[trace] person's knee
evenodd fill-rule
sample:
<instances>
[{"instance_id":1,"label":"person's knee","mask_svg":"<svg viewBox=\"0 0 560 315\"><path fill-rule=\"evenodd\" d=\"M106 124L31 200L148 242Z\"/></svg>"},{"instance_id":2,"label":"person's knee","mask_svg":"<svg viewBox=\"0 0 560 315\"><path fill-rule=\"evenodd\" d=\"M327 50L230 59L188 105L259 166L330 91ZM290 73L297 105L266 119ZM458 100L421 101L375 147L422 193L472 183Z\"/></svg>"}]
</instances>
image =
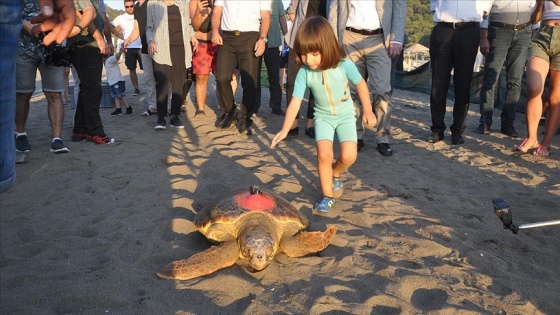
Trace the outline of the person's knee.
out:
<instances>
[{"instance_id":1,"label":"person's knee","mask_svg":"<svg viewBox=\"0 0 560 315\"><path fill-rule=\"evenodd\" d=\"M208 81L209 77L208 75L196 75L196 84L199 86L206 86Z\"/></svg>"},{"instance_id":2,"label":"person's knee","mask_svg":"<svg viewBox=\"0 0 560 315\"><path fill-rule=\"evenodd\" d=\"M356 161L357 157L357 147L356 150L347 150L341 151L340 156L340 161L344 166L348 167L351 165Z\"/></svg>"},{"instance_id":3,"label":"person's knee","mask_svg":"<svg viewBox=\"0 0 560 315\"><path fill-rule=\"evenodd\" d=\"M61 98L61 93L59 92L47 92L45 91L44 93L47 100L48 104L55 103L59 101L62 105Z\"/></svg>"},{"instance_id":4,"label":"person's knee","mask_svg":"<svg viewBox=\"0 0 560 315\"><path fill-rule=\"evenodd\" d=\"M543 91L543 86L536 84L527 84L527 92L528 98L533 98L541 95Z\"/></svg>"},{"instance_id":5,"label":"person's knee","mask_svg":"<svg viewBox=\"0 0 560 315\"><path fill-rule=\"evenodd\" d=\"M334 155L332 151L333 150L318 150L317 157L319 163L323 164L332 163L333 159L334 159Z\"/></svg>"}]
</instances>

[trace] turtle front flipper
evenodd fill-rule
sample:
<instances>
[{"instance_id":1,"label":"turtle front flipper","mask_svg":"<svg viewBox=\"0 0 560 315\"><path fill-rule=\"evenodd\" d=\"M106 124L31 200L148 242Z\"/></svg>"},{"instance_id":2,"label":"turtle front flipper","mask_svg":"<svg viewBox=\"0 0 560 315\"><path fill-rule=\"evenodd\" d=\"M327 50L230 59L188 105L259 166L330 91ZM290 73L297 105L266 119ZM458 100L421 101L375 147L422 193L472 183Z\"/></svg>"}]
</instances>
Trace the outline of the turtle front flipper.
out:
<instances>
[{"instance_id":1,"label":"turtle front flipper","mask_svg":"<svg viewBox=\"0 0 560 315\"><path fill-rule=\"evenodd\" d=\"M336 233L337 229L335 226L329 226L325 232L308 232L304 231L292 236L284 236L281 241L280 246L283 252L290 257L300 257L321 251L329 245Z\"/></svg>"},{"instance_id":2,"label":"turtle front flipper","mask_svg":"<svg viewBox=\"0 0 560 315\"><path fill-rule=\"evenodd\" d=\"M236 241L227 241L196 254L187 259L176 261L171 263L158 272L157 275L162 278L169 279L186 280L210 274L216 271L233 265L239 257L239 250Z\"/></svg>"}]
</instances>

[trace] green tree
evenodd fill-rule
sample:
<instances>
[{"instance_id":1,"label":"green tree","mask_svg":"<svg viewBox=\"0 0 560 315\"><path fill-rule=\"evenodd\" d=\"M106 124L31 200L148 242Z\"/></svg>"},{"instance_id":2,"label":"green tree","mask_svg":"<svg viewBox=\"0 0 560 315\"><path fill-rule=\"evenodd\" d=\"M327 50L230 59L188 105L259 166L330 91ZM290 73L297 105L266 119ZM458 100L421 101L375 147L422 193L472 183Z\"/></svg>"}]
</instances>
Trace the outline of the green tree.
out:
<instances>
[{"instance_id":1,"label":"green tree","mask_svg":"<svg viewBox=\"0 0 560 315\"><path fill-rule=\"evenodd\" d=\"M433 15L430 11L430 5L429 0L408 0L408 9L405 28L405 32L408 38L408 42L404 46L410 46L416 43L419 43L429 48L429 39L431 31L433 27Z\"/></svg>"}]
</instances>

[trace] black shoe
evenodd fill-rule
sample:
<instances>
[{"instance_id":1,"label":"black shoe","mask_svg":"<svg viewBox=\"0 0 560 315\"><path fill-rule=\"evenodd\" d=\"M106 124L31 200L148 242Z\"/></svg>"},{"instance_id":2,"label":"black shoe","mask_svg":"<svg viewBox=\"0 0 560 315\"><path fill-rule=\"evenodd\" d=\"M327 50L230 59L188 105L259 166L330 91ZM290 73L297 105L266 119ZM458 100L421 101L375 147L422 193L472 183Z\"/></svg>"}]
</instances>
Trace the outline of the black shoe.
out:
<instances>
[{"instance_id":1,"label":"black shoe","mask_svg":"<svg viewBox=\"0 0 560 315\"><path fill-rule=\"evenodd\" d=\"M272 109L272 114L278 115L281 116L285 116L285 112L281 109Z\"/></svg>"},{"instance_id":2,"label":"black shoe","mask_svg":"<svg viewBox=\"0 0 560 315\"><path fill-rule=\"evenodd\" d=\"M112 112L111 115L122 115L123 113L121 108L116 108L118 109L114 109L116 110Z\"/></svg>"},{"instance_id":3,"label":"black shoe","mask_svg":"<svg viewBox=\"0 0 560 315\"><path fill-rule=\"evenodd\" d=\"M133 113L133 110L131 106L130 105L127 109L126 107L126 113L124 114L129 115Z\"/></svg>"},{"instance_id":4,"label":"black shoe","mask_svg":"<svg viewBox=\"0 0 560 315\"><path fill-rule=\"evenodd\" d=\"M156 126L153 128L156 130L165 130L166 128L166 122L165 118L161 117L160 116L157 120Z\"/></svg>"},{"instance_id":5,"label":"black shoe","mask_svg":"<svg viewBox=\"0 0 560 315\"><path fill-rule=\"evenodd\" d=\"M293 137L298 135L299 133L299 127L295 127L295 128L289 130L289 131L287 135L288 136Z\"/></svg>"},{"instance_id":6,"label":"black shoe","mask_svg":"<svg viewBox=\"0 0 560 315\"><path fill-rule=\"evenodd\" d=\"M472 131L475 133L480 134L489 134L490 132L490 127L489 125L484 123L480 123L478 127Z\"/></svg>"},{"instance_id":7,"label":"black shoe","mask_svg":"<svg viewBox=\"0 0 560 315\"><path fill-rule=\"evenodd\" d=\"M240 134L245 136L249 136L253 134L251 129L249 128L251 127L246 127L245 125L241 125L239 128L239 132Z\"/></svg>"},{"instance_id":8,"label":"black shoe","mask_svg":"<svg viewBox=\"0 0 560 315\"><path fill-rule=\"evenodd\" d=\"M444 139L444 137L443 133L433 132L432 132L431 136L426 139L427 142L432 143L436 143Z\"/></svg>"},{"instance_id":9,"label":"black shoe","mask_svg":"<svg viewBox=\"0 0 560 315\"><path fill-rule=\"evenodd\" d=\"M221 123L221 129L227 129L231 126L234 119L235 113L236 115L236 111L237 110L233 109L228 112L226 116Z\"/></svg>"},{"instance_id":10,"label":"black shoe","mask_svg":"<svg viewBox=\"0 0 560 315\"><path fill-rule=\"evenodd\" d=\"M365 145L363 139L358 139L357 142L357 151L360 152L360 151Z\"/></svg>"},{"instance_id":11,"label":"black shoe","mask_svg":"<svg viewBox=\"0 0 560 315\"><path fill-rule=\"evenodd\" d=\"M457 133L453 133L455 134L452 134L451 144L455 145L459 145L464 143L464 140L461 134Z\"/></svg>"},{"instance_id":12,"label":"black shoe","mask_svg":"<svg viewBox=\"0 0 560 315\"><path fill-rule=\"evenodd\" d=\"M305 134L311 138L315 138L315 132L314 127L309 127L305 129Z\"/></svg>"},{"instance_id":13,"label":"black shoe","mask_svg":"<svg viewBox=\"0 0 560 315\"><path fill-rule=\"evenodd\" d=\"M180 120L178 116L174 115L170 120L170 126L176 128L183 129L184 127L183 123Z\"/></svg>"},{"instance_id":14,"label":"black shoe","mask_svg":"<svg viewBox=\"0 0 560 315\"><path fill-rule=\"evenodd\" d=\"M384 156L390 156L393 154L393 150L388 143L380 143L377 145L377 149L380 154Z\"/></svg>"},{"instance_id":15,"label":"black shoe","mask_svg":"<svg viewBox=\"0 0 560 315\"><path fill-rule=\"evenodd\" d=\"M506 125L501 127L501 133L514 138L516 138L520 135L518 133L512 125Z\"/></svg>"}]
</instances>

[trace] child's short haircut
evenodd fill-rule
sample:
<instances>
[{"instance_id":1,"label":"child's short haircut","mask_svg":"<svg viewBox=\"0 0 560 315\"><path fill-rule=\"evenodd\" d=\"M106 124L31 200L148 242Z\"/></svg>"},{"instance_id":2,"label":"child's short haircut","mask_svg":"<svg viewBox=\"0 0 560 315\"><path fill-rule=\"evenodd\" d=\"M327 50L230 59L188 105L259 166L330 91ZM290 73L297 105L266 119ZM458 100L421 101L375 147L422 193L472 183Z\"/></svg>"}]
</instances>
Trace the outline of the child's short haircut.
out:
<instances>
[{"instance_id":1,"label":"child's short haircut","mask_svg":"<svg viewBox=\"0 0 560 315\"><path fill-rule=\"evenodd\" d=\"M345 56L344 50L336 38L333 28L325 18L321 16L314 16L305 19L297 32L294 44L297 65L302 66L301 56L307 53L318 52L321 54L322 60L320 66L321 71L336 67Z\"/></svg>"}]
</instances>

